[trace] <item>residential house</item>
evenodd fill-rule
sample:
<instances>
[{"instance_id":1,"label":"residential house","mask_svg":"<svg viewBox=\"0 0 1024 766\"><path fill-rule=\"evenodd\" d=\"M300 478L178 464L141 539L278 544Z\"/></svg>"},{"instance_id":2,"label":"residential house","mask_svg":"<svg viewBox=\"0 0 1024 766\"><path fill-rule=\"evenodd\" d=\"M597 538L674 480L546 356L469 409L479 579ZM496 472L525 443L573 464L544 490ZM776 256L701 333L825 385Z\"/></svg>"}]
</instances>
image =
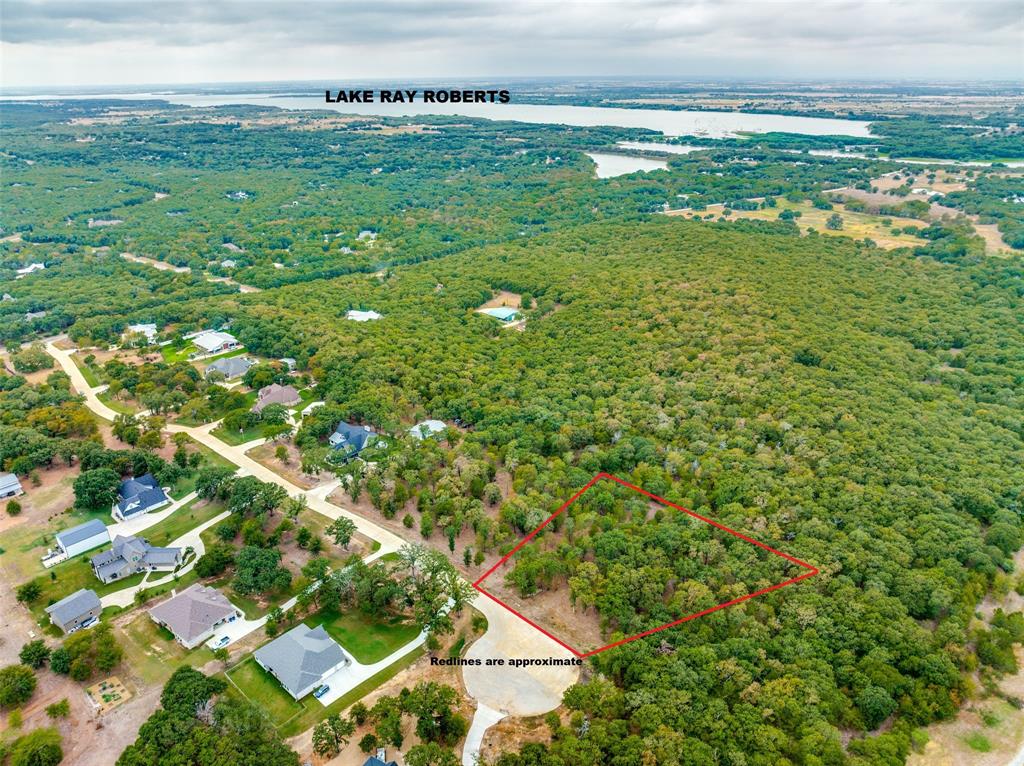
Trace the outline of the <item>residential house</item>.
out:
<instances>
[{"instance_id":1,"label":"residential house","mask_svg":"<svg viewBox=\"0 0 1024 766\"><path fill-rule=\"evenodd\" d=\"M379 435L368 426L362 426L341 422L330 436L328 441L331 448L341 452L347 460L355 457L367 447L372 446L380 440Z\"/></svg>"},{"instance_id":2,"label":"residential house","mask_svg":"<svg viewBox=\"0 0 1024 766\"><path fill-rule=\"evenodd\" d=\"M233 259L225 259L220 262L220 266L225 269L232 269L236 268L237 264Z\"/></svg>"},{"instance_id":3,"label":"residential house","mask_svg":"<svg viewBox=\"0 0 1024 766\"><path fill-rule=\"evenodd\" d=\"M522 318L518 309L507 307L490 308L479 309L479 313L485 314L506 323L512 322Z\"/></svg>"},{"instance_id":4,"label":"residential house","mask_svg":"<svg viewBox=\"0 0 1024 766\"><path fill-rule=\"evenodd\" d=\"M16 300L15 298L8 293L4 292L2 298L2 302L11 302Z\"/></svg>"},{"instance_id":5,"label":"residential house","mask_svg":"<svg viewBox=\"0 0 1024 766\"><path fill-rule=\"evenodd\" d=\"M253 406L251 411L259 413L267 406L273 404L280 404L284 406L292 406L299 403L301 399L298 392L293 386L289 385L282 386L275 383L265 387L259 390L257 400Z\"/></svg>"},{"instance_id":6,"label":"residential house","mask_svg":"<svg viewBox=\"0 0 1024 766\"><path fill-rule=\"evenodd\" d=\"M445 431L447 427L444 422L437 420L428 420L418 423L408 430L413 439L420 440L432 437Z\"/></svg>"},{"instance_id":7,"label":"residential house","mask_svg":"<svg viewBox=\"0 0 1024 766\"><path fill-rule=\"evenodd\" d=\"M25 267L16 270L16 279L19 279L32 273L39 270L45 270L46 267L44 263L34 262Z\"/></svg>"},{"instance_id":8,"label":"residential house","mask_svg":"<svg viewBox=\"0 0 1024 766\"><path fill-rule=\"evenodd\" d=\"M218 372L224 375L225 379L229 380L243 376L256 362L246 357L229 357L216 360L207 366L204 373L207 376L214 372Z\"/></svg>"},{"instance_id":9,"label":"residential house","mask_svg":"<svg viewBox=\"0 0 1024 766\"><path fill-rule=\"evenodd\" d=\"M182 552L180 548L165 548L153 547L144 538L117 535L113 541L112 549L99 554L91 559L92 570L102 582L107 583L127 577L140 572L149 571L173 571L182 561Z\"/></svg>"},{"instance_id":10,"label":"residential house","mask_svg":"<svg viewBox=\"0 0 1024 766\"><path fill-rule=\"evenodd\" d=\"M148 610L153 621L171 631L178 642L188 649L192 649L213 636L217 628L224 624L229 623L243 616L220 591L197 583Z\"/></svg>"},{"instance_id":11,"label":"residential house","mask_svg":"<svg viewBox=\"0 0 1024 766\"><path fill-rule=\"evenodd\" d=\"M0 476L0 498L6 498L21 495L24 491L19 479L14 473L2 473Z\"/></svg>"},{"instance_id":12,"label":"residential house","mask_svg":"<svg viewBox=\"0 0 1024 766\"><path fill-rule=\"evenodd\" d=\"M383 316L375 311L349 310L346 314L346 318L353 321L364 322L381 319Z\"/></svg>"},{"instance_id":13,"label":"residential house","mask_svg":"<svg viewBox=\"0 0 1024 766\"><path fill-rule=\"evenodd\" d=\"M221 353L235 349L241 345L234 336L229 333L211 330L202 332L191 338L192 343L198 348L201 354L206 355Z\"/></svg>"},{"instance_id":14,"label":"residential house","mask_svg":"<svg viewBox=\"0 0 1024 766\"><path fill-rule=\"evenodd\" d=\"M93 519L87 522L56 533L55 540L57 548L68 558L100 546L104 545L110 541L109 531L103 523L97 519Z\"/></svg>"},{"instance_id":15,"label":"residential house","mask_svg":"<svg viewBox=\"0 0 1024 766\"><path fill-rule=\"evenodd\" d=\"M172 500L158 483L153 474L148 473L138 477L134 477L123 481L118 490L118 500L112 507L112 516L118 521L124 521L128 519L170 504Z\"/></svg>"},{"instance_id":16,"label":"residential house","mask_svg":"<svg viewBox=\"0 0 1024 766\"><path fill-rule=\"evenodd\" d=\"M399 766L395 760L386 761L386 751L382 748L378 748L376 755L368 757L363 766Z\"/></svg>"},{"instance_id":17,"label":"residential house","mask_svg":"<svg viewBox=\"0 0 1024 766\"><path fill-rule=\"evenodd\" d=\"M340 646L329 636L322 625L312 629L301 623L296 627L260 648L253 655L257 663L276 678L297 701L323 683L324 679L351 662Z\"/></svg>"},{"instance_id":18,"label":"residential house","mask_svg":"<svg viewBox=\"0 0 1024 766\"><path fill-rule=\"evenodd\" d=\"M33 320L42 318L46 316L48 312L44 310L39 311L31 311L27 312L24 316L24 321L28 322Z\"/></svg>"},{"instance_id":19,"label":"residential house","mask_svg":"<svg viewBox=\"0 0 1024 766\"><path fill-rule=\"evenodd\" d=\"M50 621L68 635L84 626L88 626L98 618L102 610L100 599L92 589L81 589L45 608L50 617Z\"/></svg>"},{"instance_id":20,"label":"residential house","mask_svg":"<svg viewBox=\"0 0 1024 766\"><path fill-rule=\"evenodd\" d=\"M155 323L145 323L141 324L133 324L128 326L126 330L126 334L141 335L145 337L148 344L152 344L157 336L158 330Z\"/></svg>"},{"instance_id":21,"label":"residential house","mask_svg":"<svg viewBox=\"0 0 1024 766\"><path fill-rule=\"evenodd\" d=\"M286 357L277 360L285 367L290 372L296 371L297 363L295 358Z\"/></svg>"}]
</instances>

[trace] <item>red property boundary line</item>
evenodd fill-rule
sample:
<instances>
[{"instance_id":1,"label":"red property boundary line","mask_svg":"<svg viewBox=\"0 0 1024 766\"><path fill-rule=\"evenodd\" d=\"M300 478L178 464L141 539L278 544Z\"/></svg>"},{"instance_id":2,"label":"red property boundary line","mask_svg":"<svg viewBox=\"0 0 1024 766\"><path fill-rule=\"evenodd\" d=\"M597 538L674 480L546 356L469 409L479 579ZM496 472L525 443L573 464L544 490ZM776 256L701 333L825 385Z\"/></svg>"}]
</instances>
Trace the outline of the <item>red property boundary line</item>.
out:
<instances>
[{"instance_id":1,"label":"red property boundary line","mask_svg":"<svg viewBox=\"0 0 1024 766\"><path fill-rule=\"evenodd\" d=\"M585 658L671 628L714 612L785 587L817 575L819 571L816 567L780 551L711 519L655 495L613 475L603 472L598 474L568 500L553 514L519 542L512 550L497 562L472 584L475 589L580 658ZM670 507L784 559L808 571L801 575L689 615L657 627L586 652L580 652L522 614L483 588L481 583L504 564L543 529L598 482L603 479L609 480L639 493L665 506Z\"/></svg>"}]
</instances>

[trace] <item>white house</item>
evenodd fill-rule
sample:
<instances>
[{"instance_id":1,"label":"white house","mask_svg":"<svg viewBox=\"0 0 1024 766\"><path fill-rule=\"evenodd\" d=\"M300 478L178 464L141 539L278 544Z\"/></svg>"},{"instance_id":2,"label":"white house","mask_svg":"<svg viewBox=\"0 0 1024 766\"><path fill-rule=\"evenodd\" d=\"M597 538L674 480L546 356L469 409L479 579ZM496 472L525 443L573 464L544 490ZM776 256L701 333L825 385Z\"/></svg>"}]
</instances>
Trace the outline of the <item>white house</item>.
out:
<instances>
[{"instance_id":1,"label":"white house","mask_svg":"<svg viewBox=\"0 0 1024 766\"><path fill-rule=\"evenodd\" d=\"M212 354L226 352L240 347L240 344L234 336L228 333L213 330L200 333L192 338L192 342L199 350L203 354Z\"/></svg>"},{"instance_id":2,"label":"white house","mask_svg":"<svg viewBox=\"0 0 1024 766\"><path fill-rule=\"evenodd\" d=\"M23 268L16 270L16 278L19 279L32 273L38 270L44 270L46 267L44 263L35 262Z\"/></svg>"},{"instance_id":3,"label":"white house","mask_svg":"<svg viewBox=\"0 0 1024 766\"><path fill-rule=\"evenodd\" d=\"M382 315L374 311L350 310L346 314L346 318L353 321L363 322L381 319Z\"/></svg>"},{"instance_id":4,"label":"white house","mask_svg":"<svg viewBox=\"0 0 1024 766\"><path fill-rule=\"evenodd\" d=\"M96 518L85 523L57 533L55 537L56 547L69 558L107 543L111 540L107 527Z\"/></svg>"}]
</instances>

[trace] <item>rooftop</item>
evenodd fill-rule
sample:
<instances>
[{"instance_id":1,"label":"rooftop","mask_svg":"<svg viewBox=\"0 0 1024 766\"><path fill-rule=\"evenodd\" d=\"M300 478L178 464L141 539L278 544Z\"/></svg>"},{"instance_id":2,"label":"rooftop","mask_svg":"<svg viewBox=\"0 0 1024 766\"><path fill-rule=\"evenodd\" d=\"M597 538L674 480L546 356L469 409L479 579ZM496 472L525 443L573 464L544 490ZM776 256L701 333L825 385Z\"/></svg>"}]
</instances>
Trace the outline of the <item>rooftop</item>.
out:
<instances>
[{"instance_id":1,"label":"rooftop","mask_svg":"<svg viewBox=\"0 0 1024 766\"><path fill-rule=\"evenodd\" d=\"M65 548L100 534L107 534L109 540L109 534L107 528L102 522L97 519L92 520L71 528L56 533L55 537L60 544Z\"/></svg>"},{"instance_id":2,"label":"rooftop","mask_svg":"<svg viewBox=\"0 0 1024 766\"><path fill-rule=\"evenodd\" d=\"M325 673L347 659L342 649L326 632L322 625L312 629L301 623L294 628L256 651L255 656L265 667L272 668L280 683L295 696L320 680Z\"/></svg>"},{"instance_id":3,"label":"rooftop","mask_svg":"<svg viewBox=\"0 0 1024 766\"><path fill-rule=\"evenodd\" d=\"M210 630L217 624L235 612L235 608L221 592L213 588L196 583L169 599L149 609L151 615L165 625L179 638L189 643Z\"/></svg>"},{"instance_id":4,"label":"rooftop","mask_svg":"<svg viewBox=\"0 0 1024 766\"><path fill-rule=\"evenodd\" d=\"M95 592L89 589L81 589L45 608L46 612L59 623L64 624L93 609L101 607L100 600Z\"/></svg>"}]
</instances>

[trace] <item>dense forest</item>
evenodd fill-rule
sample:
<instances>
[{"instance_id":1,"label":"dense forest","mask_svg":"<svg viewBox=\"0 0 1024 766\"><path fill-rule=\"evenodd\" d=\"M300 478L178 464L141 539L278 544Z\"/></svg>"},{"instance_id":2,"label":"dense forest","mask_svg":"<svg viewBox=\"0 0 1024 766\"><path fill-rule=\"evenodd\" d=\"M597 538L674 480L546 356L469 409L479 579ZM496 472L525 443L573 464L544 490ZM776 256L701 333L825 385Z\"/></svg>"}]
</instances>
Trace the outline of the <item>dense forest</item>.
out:
<instances>
[{"instance_id":1,"label":"dense forest","mask_svg":"<svg viewBox=\"0 0 1024 766\"><path fill-rule=\"evenodd\" d=\"M787 195L826 206L825 189L864 186L892 163L793 154L769 141L738 147L729 142L670 160L668 171L597 180L583 151L638 136L636 131L442 121L425 131L383 130L359 121L303 130L257 124L266 112L247 109L202 116L186 109L107 125L52 123L5 129L3 230L21 235L0 245L5 293L0 335L8 344L65 328L76 341L112 343L130 321L155 321L173 333L226 323L252 353L271 359L290 357L314 380L325 411L307 418L295 437L310 461L322 458L331 424L341 417L399 436L424 417L458 424L443 441L397 438L369 476L344 468L387 519L400 514L427 542L445 538L466 573L512 546L600 471L606 471L815 565L819 576L589 659L585 679L565 694L571 725L550 721L551 739L499 757L497 766L902 764L915 727L953 715L968 695L967 672L1013 669L1005 631L970 626L976 604L992 587L1008 587L1024 536L1024 268L1021 256L987 258L968 248L880 249L869 241L803 232L791 221L686 220L651 214L687 195L694 206ZM501 573L524 595L563 588L610 641L786 577L784 564L752 558L750 548L714 541L670 514L651 517L627 490L607 488L576 508ZM66 437L89 435L65 380L56 373L43 385L2 378L3 460L46 461ZM206 718L182 723L166 699L120 763L142 763L173 741L172 753L200 748L249 714L229 701L216 703ZM159 363L102 371L127 392L144 382L155 406L173 411L196 399L205 419L229 411L192 372ZM1011 182L981 177L949 203L971 213L1012 219ZM526 326L519 332L473 311L501 289L521 295ZM292 762L254 725L250 744L276 763ZM189 704L206 703L221 690L185 677ZM121 259L120 251L190 268L178 274ZM366 324L344 320L351 308L373 309L384 317ZM16 281L12 272L42 257L48 268ZM250 293L206 278L212 274L263 289ZM21 319L29 308L48 313L33 324ZM455 539L469 531L472 548L456 549ZM498 472L509 477L510 491L497 490Z\"/></svg>"}]
</instances>

